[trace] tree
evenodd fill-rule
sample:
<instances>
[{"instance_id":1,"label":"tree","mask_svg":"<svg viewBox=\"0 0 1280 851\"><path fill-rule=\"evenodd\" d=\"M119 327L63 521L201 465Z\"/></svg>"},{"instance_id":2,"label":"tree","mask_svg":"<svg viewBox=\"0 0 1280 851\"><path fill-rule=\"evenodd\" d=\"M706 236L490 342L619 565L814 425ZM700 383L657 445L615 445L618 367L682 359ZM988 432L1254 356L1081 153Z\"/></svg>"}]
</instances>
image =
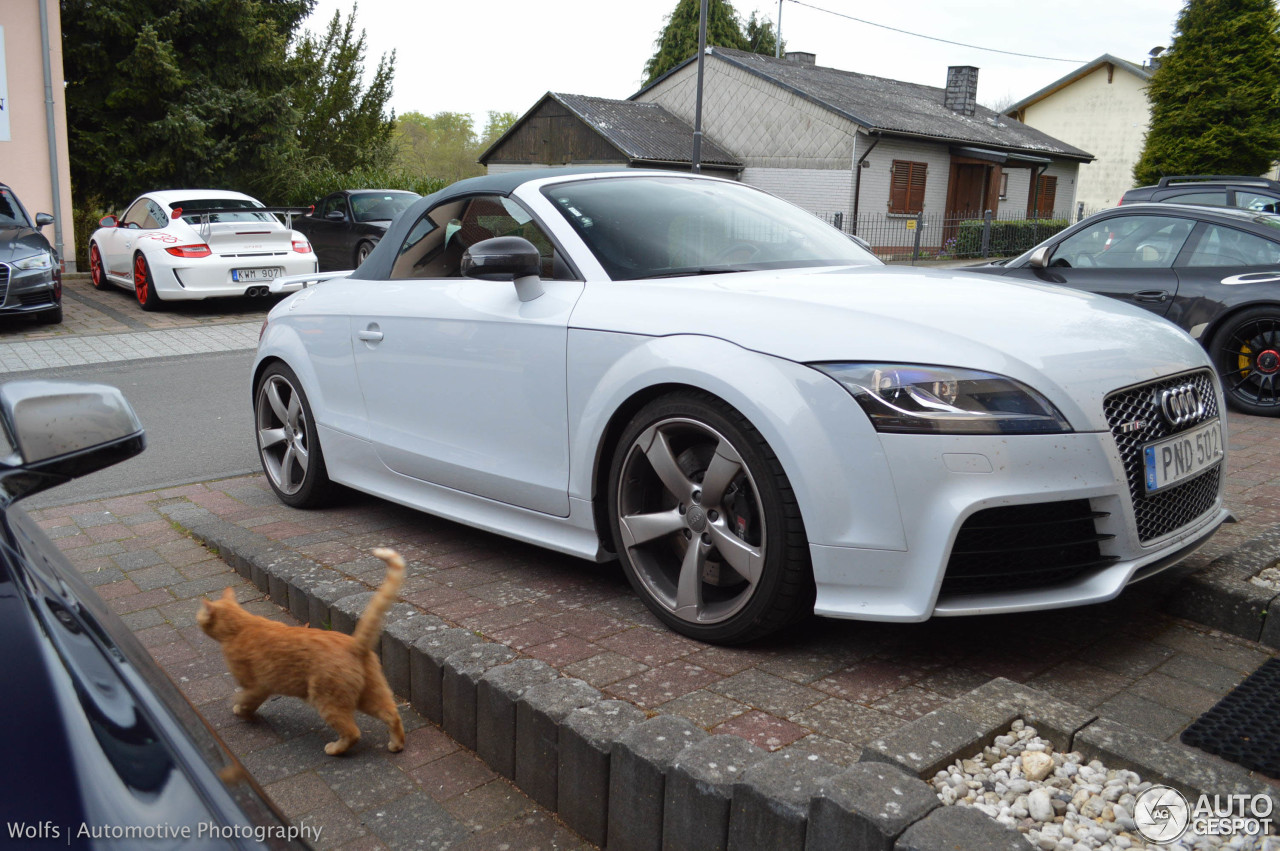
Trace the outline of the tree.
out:
<instances>
[{"instance_id":1,"label":"tree","mask_svg":"<svg viewBox=\"0 0 1280 851\"><path fill-rule=\"evenodd\" d=\"M513 112L507 112L489 111L485 128L481 138L479 147L481 153L515 124L520 116Z\"/></svg>"},{"instance_id":2,"label":"tree","mask_svg":"<svg viewBox=\"0 0 1280 851\"><path fill-rule=\"evenodd\" d=\"M645 86L698 52L700 0L678 0L676 7L668 17L666 25L655 43L656 51L644 67ZM728 0L708 0L707 45L744 50L751 49L742 31L737 12ZM772 55L774 46L770 42L768 53Z\"/></svg>"},{"instance_id":3,"label":"tree","mask_svg":"<svg viewBox=\"0 0 1280 851\"><path fill-rule=\"evenodd\" d=\"M354 4L344 24L336 10L322 38L306 34L299 41L293 57L301 72L301 82L294 90L295 101L301 113L298 125L299 142L307 156L320 159L341 172L385 165L391 157L391 140L395 125L394 114L387 114L387 105L393 90L395 52L381 57L369 87L364 88L365 32L355 35L355 20L358 4Z\"/></svg>"},{"instance_id":4,"label":"tree","mask_svg":"<svg viewBox=\"0 0 1280 851\"><path fill-rule=\"evenodd\" d=\"M286 165L297 156L296 114L291 90L299 81L298 68L288 59L288 44L316 0L60 0L72 182L76 200L101 199L120 205L145 190L179 186L233 187L263 193L288 173Z\"/></svg>"},{"instance_id":5,"label":"tree","mask_svg":"<svg viewBox=\"0 0 1280 851\"><path fill-rule=\"evenodd\" d=\"M1142 154L1133 171L1137 184L1149 184L1168 174L1263 174L1280 155L1280 16L1271 0L1189 0L1178 16L1173 44L1163 56L1148 86L1151 120Z\"/></svg>"},{"instance_id":6,"label":"tree","mask_svg":"<svg viewBox=\"0 0 1280 851\"><path fill-rule=\"evenodd\" d=\"M431 116L416 112L408 112L398 117L395 132L396 164L410 173L440 178L450 183L466 177L482 174L484 169L477 163L478 143L470 114L464 113L441 112Z\"/></svg>"},{"instance_id":7,"label":"tree","mask_svg":"<svg viewBox=\"0 0 1280 851\"><path fill-rule=\"evenodd\" d=\"M758 17L757 12L753 11L745 27L744 36L747 43L746 49L754 53L769 55L785 54L786 44L785 39L779 47L773 22L763 17Z\"/></svg>"}]
</instances>

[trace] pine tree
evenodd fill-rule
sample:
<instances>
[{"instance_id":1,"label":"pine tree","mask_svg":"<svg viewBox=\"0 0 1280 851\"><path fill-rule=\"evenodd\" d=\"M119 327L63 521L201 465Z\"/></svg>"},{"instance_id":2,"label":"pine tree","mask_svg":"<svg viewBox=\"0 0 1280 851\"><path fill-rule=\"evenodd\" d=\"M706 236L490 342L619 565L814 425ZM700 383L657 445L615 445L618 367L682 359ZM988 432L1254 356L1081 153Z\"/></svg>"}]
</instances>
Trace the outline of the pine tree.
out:
<instances>
[{"instance_id":1,"label":"pine tree","mask_svg":"<svg viewBox=\"0 0 1280 851\"><path fill-rule=\"evenodd\" d=\"M697 53L699 28L700 0L680 0L667 19L667 23L656 42L656 51L644 67L645 86ZM751 49L739 23L739 16L728 0L708 0L707 45L744 50ZM770 43L768 52L772 54L774 46Z\"/></svg>"},{"instance_id":2,"label":"pine tree","mask_svg":"<svg viewBox=\"0 0 1280 851\"><path fill-rule=\"evenodd\" d=\"M1272 0L1188 0L1178 17L1173 45L1164 55L1148 86L1151 120L1142 154L1133 171L1138 184L1152 184L1165 174L1263 174L1280 156L1280 16Z\"/></svg>"}]
</instances>

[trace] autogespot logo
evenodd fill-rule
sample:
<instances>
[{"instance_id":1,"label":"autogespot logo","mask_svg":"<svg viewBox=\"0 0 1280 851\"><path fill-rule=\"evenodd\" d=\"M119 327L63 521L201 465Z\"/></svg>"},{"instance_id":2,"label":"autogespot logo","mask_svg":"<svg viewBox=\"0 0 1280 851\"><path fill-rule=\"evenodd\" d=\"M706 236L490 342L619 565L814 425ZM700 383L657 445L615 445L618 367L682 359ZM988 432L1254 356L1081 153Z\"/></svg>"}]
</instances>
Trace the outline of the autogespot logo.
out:
<instances>
[{"instance_id":1,"label":"autogespot logo","mask_svg":"<svg viewBox=\"0 0 1280 851\"><path fill-rule=\"evenodd\" d=\"M1178 791L1167 786L1158 785L1150 788L1139 796L1135 805L1134 820L1139 832L1148 840L1158 843L1172 842L1181 837L1188 827L1190 816L1190 807L1185 797Z\"/></svg>"}]
</instances>

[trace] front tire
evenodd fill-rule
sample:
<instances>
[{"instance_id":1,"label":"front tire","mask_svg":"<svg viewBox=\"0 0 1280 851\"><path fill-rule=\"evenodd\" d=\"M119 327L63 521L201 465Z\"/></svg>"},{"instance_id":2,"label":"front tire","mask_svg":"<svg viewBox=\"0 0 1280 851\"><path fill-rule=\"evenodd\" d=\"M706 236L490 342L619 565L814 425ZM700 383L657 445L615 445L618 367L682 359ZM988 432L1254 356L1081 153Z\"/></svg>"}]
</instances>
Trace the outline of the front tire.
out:
<instances>
[{"instance_id":1,"label":"front tire","mask_svg":"<svg viewBox=\"0 0 1280 851\"><path fill-rule=\"evenodd\" d=\"M1210 357L1222 380L1226 399L1230 407L1247 414L1270 416L1280 415L1280 309L1269 307L1255 307L1243 311L1231 317L1213 336L1209 346Z\"/></svg>"},{"instance_id":2,"label":"front tire","mask_svg":"<svg viewBox=\"0 0 1280 851\"><path fill-rule=\"evenodd\" d=\"M792 488L776 456L758 431L741 414L709 394L692 391L665 396L645 406L626 426L612 460L608 490L610 522L619 557L630 583L651 611L673 630L700 641L730 645L750 641L780 629L812 611L813 582L804 527Z\"/></svg>"},{"instance_id":3,"label":"front tire","mask_svg":"<svg viewBox=\"0 0 1280 851\"><path fill-rule=\"evenodd\" d=\"M102 261L99 248L96 242L91 242L89 252L91 281L94 288L100 290L105 288L107 284L104 267Z\"/></svg>"},{"instance_id":4,"label":"front tire","mask_svg":"<svg viewBox=\"0 0 1280 851\"><path fill-rule=\"evenodd\" d=\"M160 300L155 290L154 279L145 256L140 251L134 255L134 281L135 291L139 304L144 311L154 311L160 309Z\"/></svg>"},{"instance_id":5,"label":"front tire","mask_svg":"<svg viewBox=\"0 0 1280 851\"><path fill-rule=\"evenodd\" d=\"M327 504L332 497L335 487L328 476L311 409L295 373L286 365L278 362L270 365L263 373L254 394L255 427L260 460L269 483L281 501L293 507L314 508Z\"/></svg>"}]
</instances>

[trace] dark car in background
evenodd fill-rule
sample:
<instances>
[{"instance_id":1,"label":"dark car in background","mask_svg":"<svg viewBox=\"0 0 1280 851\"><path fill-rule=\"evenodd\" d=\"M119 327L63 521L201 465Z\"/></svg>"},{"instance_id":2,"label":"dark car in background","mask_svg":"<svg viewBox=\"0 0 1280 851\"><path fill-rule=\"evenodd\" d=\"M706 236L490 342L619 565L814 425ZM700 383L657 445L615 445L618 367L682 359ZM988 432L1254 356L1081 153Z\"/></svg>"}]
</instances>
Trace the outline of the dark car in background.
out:
<instances>
[{"instance_id":1,"label":"dark car in background","mask_svg":"<svg viewBox=\"0 0 1280 851\"><path fill-rule=\"evenodd\" d=\"M21 498L132 457L144 449L145 435L132 409L116 387L58 381L15 381L0 386L0 649L0 683L0 729L5 730L4 771L0 776L0 820L8 847L261 849L308 847L292 837L299 832L282 817L121 619L112 612L31 518L13 503Z\"/></svg>"},{"instance_id":2,"label":"dark car in background","mask_svg":"<svg viewBox=\"0 0 1280 851\"><path fill-rule=\"evenodd\" d=\"M1061 285L1109 296L1140 306L1171 320L1204 345L1222 379L1228 404L1244 413L1280 416L1280 215L1237 209L1155 203L1125 205L1098 213L1057 234L1019 257L966 269L977 272Z\"/></svg>"},{"instance_id":3,"label":"dark car in background","mask_svg":"<svg viewBox=\"0 0 1280 851\"><path fill-rule=\"evenodd\" d=\"M63 317L61 300L62 280L61 263L54 249L39 229L54 222L52 215L39 212L33 219L9 186L0 183L0 315L32 314L37 321L54 324L61 322Z\"/></svg>"},{"instance_id":4,"label":"dark car in background","mask_svg":"<svg viewBox=\"0 0 1280 851\"><path fill-rule=\"evenodd\" d=\"M361 189L336 191L320 200L311 214L294 220L293 227L307 236L316 252L320 271L333 271L357 268L361 265L398 214L421 196L409 191Z\"/></svg>"},{"instance_id":5,"label":"dark car in background","mask_svg":"<svg viewBox=\"0 0 1280 851\"><path fill-rule=\"evenodd\" d=\"M1280 212L1280 182L1260 177L1221 175L1176 175L1162 177L1156 185L1139 187L1126 191L1120 201L1120 205L1149 202L1188 204L1239 208L1261 212Z\"/></svg>"}]
</instances>

